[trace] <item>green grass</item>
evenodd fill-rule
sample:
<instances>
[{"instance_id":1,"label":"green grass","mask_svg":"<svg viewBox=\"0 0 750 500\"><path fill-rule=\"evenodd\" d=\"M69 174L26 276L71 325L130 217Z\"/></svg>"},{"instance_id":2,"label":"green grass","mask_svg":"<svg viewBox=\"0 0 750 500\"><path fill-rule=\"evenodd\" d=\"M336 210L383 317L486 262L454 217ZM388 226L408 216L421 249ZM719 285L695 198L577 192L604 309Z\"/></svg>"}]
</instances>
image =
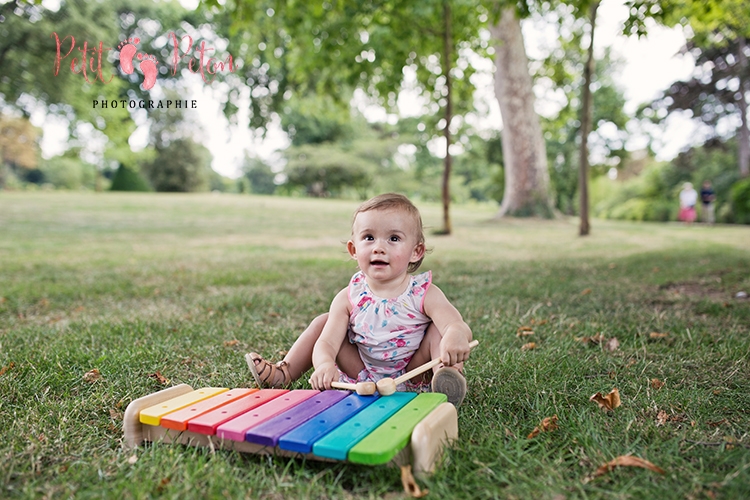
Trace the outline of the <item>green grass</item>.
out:
<instances>
[{"instance_id":1,"label":"green grass","mask_svg":"<svg viewBox=\"0 0 750 500\"><path fill-rule=\"evenodd\" d=\"M174 384L237 387L250 383L242 355L252 349L277 359L314 315L322 312L355 270L342 244L347 238L354 202L223 195L0 193L0 369L0 497L335 498L400 498L403 494L397 469L263 457L169 445L146 446L133 453L122 450L122 413L130 401L163 388L150 374L159 371ZM460 441L433 477L421 482L433 498L745 498L750 496L750 368L749 353L750 301L734 297L738 291L750 292L750 229L594 221L592 236L579 239L575 221L492 220L493 206L458 206L453 209L454 236L428 236L429 253L423 265L463 314L481 343L467 365L470 393L459 412ZM631 452L666 470L664 476L638 468L621 468L588 482L582 481L606 461ZM590 395L616 388L620 391L623 406L607 414L588 399ZM619 339L620 348L612 353L576 340L598 334ZM560 429L531 439L525 438L544 417L558 415ZM440 228L440 207L420 204L427 226ZM532 326L535 335L521 340L515 335L520 326ZM83 375L96 367L103 375L95 383L85 382ZM521 345L534 340L538 349L521 351ZM650 386L654 377L666 383L659 391ZM665 339L651 339L650 332L668 333ZM670 419L659 425L660 410Z\"/></svg>"}]
</instances>

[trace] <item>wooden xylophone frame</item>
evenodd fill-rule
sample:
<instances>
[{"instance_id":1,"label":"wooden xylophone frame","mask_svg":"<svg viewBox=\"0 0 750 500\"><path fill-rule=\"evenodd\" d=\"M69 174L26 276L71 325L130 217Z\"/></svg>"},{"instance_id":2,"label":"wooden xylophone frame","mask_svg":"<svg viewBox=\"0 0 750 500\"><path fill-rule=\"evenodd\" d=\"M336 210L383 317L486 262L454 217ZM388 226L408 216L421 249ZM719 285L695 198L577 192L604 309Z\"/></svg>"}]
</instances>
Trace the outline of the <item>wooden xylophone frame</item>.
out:
<instances>
[{"instance_id":1,"label":"wooden xylophone frame","mask_svg":"<svg viewBox=\"0 0 750 500\"><path fill-rule=\"evenodd\" d=\"M145 442L178 443L185 445L207 447L214 449L234 450L239 452L301 458L332 462L337 460L324 458L311 454L298 453L252 443L235 441L189 431L175 431L162 427L140 423L140 411L194 391L190 385L180 384L140 398L132 401L126 409L123 419L124 440L122 445L127 449L133 449ZM451 403L441 403L413 429L409 445L404 448L391 460L390 464L397 466L411 465L414 473L418 477L432 474L440 460L445 446L449 446L458 439L457 410Z\"/></svg>"}]
</instances>

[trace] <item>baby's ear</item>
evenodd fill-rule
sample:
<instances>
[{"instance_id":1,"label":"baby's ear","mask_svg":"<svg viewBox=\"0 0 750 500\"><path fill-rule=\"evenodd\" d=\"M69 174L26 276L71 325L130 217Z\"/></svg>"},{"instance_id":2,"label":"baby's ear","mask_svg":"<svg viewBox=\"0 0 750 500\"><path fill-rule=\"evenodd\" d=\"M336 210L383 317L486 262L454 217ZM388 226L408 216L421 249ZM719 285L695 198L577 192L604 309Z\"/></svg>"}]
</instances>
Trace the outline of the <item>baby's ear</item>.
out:
<instances>
[{"instance_id":1,"label":"baby's ear","mask_svg":"<svg viewBox=\"0 0 750 500\"><path fill-rule=\"evenodd\" d=\"M426 248L424 243L422 242L421 242L416 245L414 249L411 257L410 262L416 262L423 258L425 254Z\"/></svg>"},{"instance_id":2,"label":"baby's ear","mask_svg":"<svg viewBox=\"0 0 750 500\"><path fill-rule=\"evenodd\" d=\"M349 254L352 258L356 259L356 248L352 240L347 241L347 250Z\"/></svg>"}]
</instances>

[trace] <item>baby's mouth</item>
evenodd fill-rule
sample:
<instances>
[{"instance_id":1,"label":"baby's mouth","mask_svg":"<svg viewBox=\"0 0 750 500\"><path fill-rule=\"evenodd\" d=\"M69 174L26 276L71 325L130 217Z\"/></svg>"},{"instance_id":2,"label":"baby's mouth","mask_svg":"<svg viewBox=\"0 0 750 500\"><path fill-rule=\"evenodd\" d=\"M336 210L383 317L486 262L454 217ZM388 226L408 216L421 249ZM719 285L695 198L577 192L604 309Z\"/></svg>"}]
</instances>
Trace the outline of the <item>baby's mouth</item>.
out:
<instances>
[{"instance_id":1,"label":"baby's mouth","mask_svg":"<svg viewBox=\"0 0 750 500\"><path fill-rule=\"evenodd\" d=\"M370 263L373 266L387 266L388 264L389 263L381 260L375 260Z\"/></svg>"}]
</instances>

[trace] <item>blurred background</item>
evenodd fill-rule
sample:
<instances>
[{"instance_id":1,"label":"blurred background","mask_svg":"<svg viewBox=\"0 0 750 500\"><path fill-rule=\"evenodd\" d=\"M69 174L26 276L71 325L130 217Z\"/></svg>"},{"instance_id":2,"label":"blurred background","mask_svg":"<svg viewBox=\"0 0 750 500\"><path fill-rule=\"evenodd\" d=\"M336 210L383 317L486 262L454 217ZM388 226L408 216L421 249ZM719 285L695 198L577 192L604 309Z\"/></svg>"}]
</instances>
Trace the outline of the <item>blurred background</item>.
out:
<instances>
[{"instance_id":1,"label":"blurred background","mask_svg":"<svg viewBox=\"0 0 750 500\"><path fill-rule=\"evenodd\" d=\"M384 191L398 191L423 201L443 201L443 232L450 232L450 203L496 203L499 215L564 215L646 221L678 220L680 191L690 181L699 191L704 181L712 182L716 222L750 224L750 139L746 108L750 93L750 11L742 0L698 1L483 1L479 0L371 1L151 1L0 1L0 190L53 190L199 192L362 199ZM196 108L141 108L139 102L196 101ZM142 61L152 60L157 81L150 89L143 86L150 69ZM127 73L121 48L131 46L134 70ZM206 48L203 79L199 71L201 42ZM121 103L103 108L93 102Z\"/></svg>"}]
</instances>

